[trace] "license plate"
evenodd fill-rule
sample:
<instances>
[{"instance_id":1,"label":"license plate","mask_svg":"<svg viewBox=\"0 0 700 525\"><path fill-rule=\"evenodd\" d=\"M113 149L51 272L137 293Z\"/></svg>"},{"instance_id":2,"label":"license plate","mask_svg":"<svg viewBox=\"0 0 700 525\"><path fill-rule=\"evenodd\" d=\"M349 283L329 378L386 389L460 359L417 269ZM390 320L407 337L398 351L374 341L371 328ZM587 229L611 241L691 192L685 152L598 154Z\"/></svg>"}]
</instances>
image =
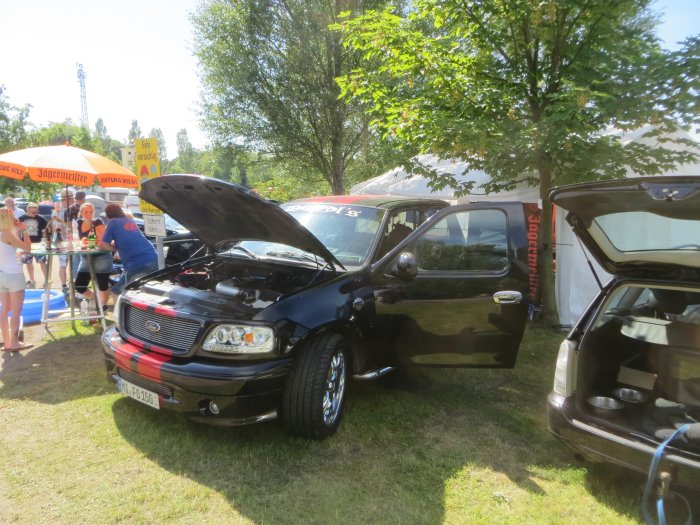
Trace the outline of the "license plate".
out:
<instances>
[{"instance_id":1,"label":"license plate","mask_svg":"<svg viewBox=\"0 0 700 525\"><path fill-rule=\"evenodd\" d=\"M156 409L160 409L158 394L145 389L120 378L118 387L119 391L138 401Z\"/></svg>"}]
</instances>

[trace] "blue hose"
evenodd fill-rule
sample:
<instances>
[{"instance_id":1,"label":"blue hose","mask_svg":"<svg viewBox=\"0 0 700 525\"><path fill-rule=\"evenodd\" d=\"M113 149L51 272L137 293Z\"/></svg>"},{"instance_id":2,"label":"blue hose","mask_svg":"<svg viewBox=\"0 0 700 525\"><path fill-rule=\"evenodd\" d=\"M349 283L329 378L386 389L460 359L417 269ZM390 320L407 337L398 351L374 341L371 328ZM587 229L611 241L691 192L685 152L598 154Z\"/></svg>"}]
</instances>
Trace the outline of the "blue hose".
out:
<instances>
[{"instance_id":1,"label":"blue hose","mask_svg":"<svg viewBox=\"0 0 700 525\"><path fill-rule=\"evenodd\" d=\"M665 447L675 439L685 433L691 425L685 424L680 427L655 450L649 470L643 494L642 507L644 518L648 525L657 525L649 510L648 505L649 500L656 477L658 469ZM659 525L667 525L664 506L664 495L660 494L656 503L656 507ZM686 498L679 494L674 492L673 494L685 503L688 513L688 518L684 525L692 525L692 513L690 505Z\"/></svg>"}]
</instances>

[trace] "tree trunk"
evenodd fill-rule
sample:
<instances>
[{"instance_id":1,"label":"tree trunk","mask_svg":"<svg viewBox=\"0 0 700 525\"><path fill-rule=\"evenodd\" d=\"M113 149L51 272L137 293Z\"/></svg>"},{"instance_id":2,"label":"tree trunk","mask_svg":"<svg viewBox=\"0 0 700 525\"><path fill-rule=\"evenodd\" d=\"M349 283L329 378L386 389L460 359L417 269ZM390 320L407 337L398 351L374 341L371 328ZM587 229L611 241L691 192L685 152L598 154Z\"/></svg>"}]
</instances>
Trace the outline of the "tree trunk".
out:
<instances>
[{"instance_id":1,"label":"tree trunk","mask_svg":"<svg viewBox=\"0 0 700 525\"><path fill-rule=\"evenodd\" d=\"M345 194L344 181L344 170L341 162L340 164L333 162L331 175L330 173L331 180L330 180L332 192L335 195L341 195Z\"/></svg>"},{"instance_id":2,"label":"tree trunk","mask_svg":"<svg viewBox=\"0 0 700 525\"><path fill-rule=\"evenodd\" d=\"M541 165L538 170L540 181L540 198L542 205L541 227L539 232L540 246L540 251L538 259L538 279L540 286L540 299L542 306L542 322L547 326L556 326L560 324L556 303L555 294L553 236L552 205L548 198L548 191L552 184L551 172Z\"/></svg>"}]
</instances>

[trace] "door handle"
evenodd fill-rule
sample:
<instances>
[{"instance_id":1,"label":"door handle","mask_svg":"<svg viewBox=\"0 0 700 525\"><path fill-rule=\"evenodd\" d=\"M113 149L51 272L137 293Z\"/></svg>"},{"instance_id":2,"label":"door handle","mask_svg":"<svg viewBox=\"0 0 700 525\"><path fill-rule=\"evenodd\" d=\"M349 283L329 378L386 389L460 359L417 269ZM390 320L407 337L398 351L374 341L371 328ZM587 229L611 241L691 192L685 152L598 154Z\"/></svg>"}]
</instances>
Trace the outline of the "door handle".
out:
<instances>
[{"instance_id":1,"label":"door handle","mask_svg":"<svg viewBox=\"0 0 700 525\"><path fill-rule=\"evenodd\" d=\"M493 299L495 303L500 304L519 304L522 300L522 293L517 291L498 291L493 294Z\"/></svg>"}]
</instances>

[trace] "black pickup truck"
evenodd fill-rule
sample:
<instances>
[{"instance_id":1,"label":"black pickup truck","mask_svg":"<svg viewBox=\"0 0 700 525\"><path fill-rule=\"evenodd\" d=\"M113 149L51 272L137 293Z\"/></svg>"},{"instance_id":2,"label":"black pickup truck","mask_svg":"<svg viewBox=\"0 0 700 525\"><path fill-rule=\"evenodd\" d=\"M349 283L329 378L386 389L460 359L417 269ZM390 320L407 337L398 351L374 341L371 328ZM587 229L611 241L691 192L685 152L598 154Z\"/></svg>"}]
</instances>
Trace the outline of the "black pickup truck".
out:
<instances>
[{"instance_id":1,"label":"black pickup truck","mask_svg":"<svg viewBox=\"0 0 700 525\"><path fill-rule=\"evenodd\" d=\"M375 379L398 369L422 366L455 367L513 367L524 328L531 286L532 232L538 221L537 211L518 203L485 203L451 206L442 200L386 196L349 196L315 197L278 206L237 185L191 174L156 178L143 184L140 196L175 218L209 248L207 254L163 269L130 284L114 306L116 323L102 338L108 375L123 393L156 409L171 409L210 424L246 424L280 417L291 434L319 440L334 433L341 419L349 379Z\"/></svg>"}]
</instances>

